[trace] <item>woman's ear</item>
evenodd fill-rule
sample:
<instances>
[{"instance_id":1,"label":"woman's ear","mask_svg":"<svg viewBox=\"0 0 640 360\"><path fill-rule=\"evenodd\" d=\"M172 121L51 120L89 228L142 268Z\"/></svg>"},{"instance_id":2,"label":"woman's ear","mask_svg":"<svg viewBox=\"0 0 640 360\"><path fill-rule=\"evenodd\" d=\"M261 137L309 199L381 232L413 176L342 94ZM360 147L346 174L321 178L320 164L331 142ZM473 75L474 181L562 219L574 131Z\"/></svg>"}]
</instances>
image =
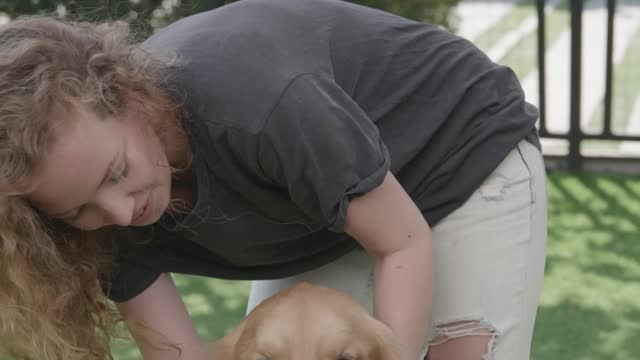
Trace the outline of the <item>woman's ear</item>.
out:
<instances>
[{"instance_id":1,"label":"woman's ear","mask_svg":"<svg viewBox=\"0 0 640 360\"><path fill-rule=\"evenodd\" d=\"M235 351L236 345L243 332L246 321L246 318L228 333L228 334L221 338L211 342L208 344L208 348L213 357L212 356L212 360L233 360Z\"/></svg>"}]
</instances>

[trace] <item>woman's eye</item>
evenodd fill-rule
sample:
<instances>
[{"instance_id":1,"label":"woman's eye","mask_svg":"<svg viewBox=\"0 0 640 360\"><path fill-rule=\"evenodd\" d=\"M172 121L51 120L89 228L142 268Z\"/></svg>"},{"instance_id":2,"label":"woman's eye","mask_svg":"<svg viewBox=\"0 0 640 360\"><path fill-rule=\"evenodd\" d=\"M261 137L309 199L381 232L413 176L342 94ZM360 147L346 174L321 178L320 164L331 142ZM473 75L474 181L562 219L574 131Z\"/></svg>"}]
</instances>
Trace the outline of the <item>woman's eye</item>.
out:
<instances>
[{"instance_id":1,"label":"woman's eye","mask_svg":"<svg viewBox=\"0 0 640 360\"><path fill-rule=\"evenodd\" d=\"M128 163L125 162L123 166L122 165L122 169L114 173L109 180L112 183L117 183L122 180L126 178L128 174Z\"/></svg>"},{"instance_id":2,"label":"woman's eye","mask_svg":"<svg viewBox=\"0 0 640 360\"><path fill-rule=\"evenodd\" d=\"M358 357L354 354L347 352L343 352L338 356L336 360L356 360L357 358Z\"/></svg>"},{"instance_id":3,"label":"woman's eye","mask_svg":"<svg viewBox=\"0 0 640 360\"><path fill-rule=\"evenodd\" d=\"M71 222L77 221L81 216L84 210L84 206L83 206L79 208L73 213L68 216L65 217L64 220Z\"/></svg>"}]
</instances>

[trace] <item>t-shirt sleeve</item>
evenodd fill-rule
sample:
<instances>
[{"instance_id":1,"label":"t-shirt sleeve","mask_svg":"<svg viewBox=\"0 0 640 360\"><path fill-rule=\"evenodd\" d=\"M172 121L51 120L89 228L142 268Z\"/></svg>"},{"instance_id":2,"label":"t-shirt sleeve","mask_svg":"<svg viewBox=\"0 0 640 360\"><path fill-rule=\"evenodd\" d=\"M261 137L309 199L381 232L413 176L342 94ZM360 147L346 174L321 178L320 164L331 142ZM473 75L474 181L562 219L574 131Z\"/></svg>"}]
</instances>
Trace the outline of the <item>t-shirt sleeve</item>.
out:
<instances>
[{"instance_id":1,"label":"t-shirt sleeve","mask_svg":"<svg viewBox=\"0 0 640 360\"><path fill-rule=\"evenodd\" d=\"M150 244L138 245L134 245L130 239L121 239L116 242L117 250L115 253L115 268L113 272L109 274L104 274L101 278L101 286L104 294L111 300L115 302L123 302L131 299L143 292L160 276L161 272L145 263L144 259L153 254L153 249Z\"/></svg>"},{"instance_id":2,"label":"t-shirt sleeve","mask_svg":"<svg viewBox=\"0 0 640 360\"><path fill-rule=\"evenodd\" d=\"M365 194L381 184L390 166L389 154L380 137L377 127L351 97L329 77L312 74L305 74L298 77L290 83L270 115L261 133L259 149L260 165L264 173L287 188L292 201L310 218L336 232L344 231L347 205L352 198Z\"/></svg>"},{"instance_id":3,"label":"t-shirt sleeve","mask_svg":"<svg viewBox=\"0 0 640 360\"><path fill-rule=\"evenodd\" d=\"M133 298L141 293L149 287L160 276L161 272L152 269L135 262L124 260L118 262L118 269L111 275L102 279L102 289L107 298L115 302L124 302Z\"/></svg>"}]
</instances>

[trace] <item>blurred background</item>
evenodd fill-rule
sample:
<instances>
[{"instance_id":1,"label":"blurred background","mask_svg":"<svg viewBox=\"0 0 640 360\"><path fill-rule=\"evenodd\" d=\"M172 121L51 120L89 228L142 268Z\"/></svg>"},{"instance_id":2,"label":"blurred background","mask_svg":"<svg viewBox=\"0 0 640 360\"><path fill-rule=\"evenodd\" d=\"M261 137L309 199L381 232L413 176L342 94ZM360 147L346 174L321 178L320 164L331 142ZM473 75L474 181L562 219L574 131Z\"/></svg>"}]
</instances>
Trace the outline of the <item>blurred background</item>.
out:
<instances>
[{"instance_id":1,"label":"blurred background","mask_svg":"<svg viewBox=\"0 0 640 360\"><path fill-rule=\"evenodd\" d=\"M577 359L586 360L627 360L640 358L640 284L640 65L640 0L359 0L354 2L396 13L416 20L437 24L473 42L497 62L511 67L522 81L528 101L539 107L541 114L539 124L549 176L549 244L545 283L534 337L533 360ZM46 13L97 21L112 19L128 20L135 28L141 39L177 19L234 2L221 0L14 0L0 0L0 23L24 14ZM249 283L216 280L180 275L173 275L203 338L212 339L221 336L243 317ZM131 343L113 342L116 359L139 359L140 355Z\"/></svg>"}]
</instances>

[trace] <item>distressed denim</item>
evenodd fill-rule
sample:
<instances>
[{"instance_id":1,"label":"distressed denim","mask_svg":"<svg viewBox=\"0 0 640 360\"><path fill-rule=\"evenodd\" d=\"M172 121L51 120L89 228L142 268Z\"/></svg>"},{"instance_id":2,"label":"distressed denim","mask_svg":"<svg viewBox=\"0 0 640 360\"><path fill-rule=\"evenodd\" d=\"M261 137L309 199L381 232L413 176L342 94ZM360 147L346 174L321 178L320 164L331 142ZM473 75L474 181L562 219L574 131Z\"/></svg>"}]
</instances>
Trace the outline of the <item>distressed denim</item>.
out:
<instances>
[{"instance_id":1,"label":"distressed denim","mask_svg":"<svg viewBox=\"0 0 640 360\"><path fill-rule=\"evenodd\" d=\"M434 298L428 330L423 353L427 352L429 346L435 346L451 339L472 335L490 336L484 360L528 360L537 308L541 291L546 257L547 223L547 206L546 177L543 159L538 149L526 141L521 141L465 203L432 228L435 266ZM349 294L371 311L373 290L372 259L363 251L359 249L327 265L309 272L283 279L252 282L247 312L271 295L300 281L305 281L331 287Z\"/></svg>"}]
</instances>

